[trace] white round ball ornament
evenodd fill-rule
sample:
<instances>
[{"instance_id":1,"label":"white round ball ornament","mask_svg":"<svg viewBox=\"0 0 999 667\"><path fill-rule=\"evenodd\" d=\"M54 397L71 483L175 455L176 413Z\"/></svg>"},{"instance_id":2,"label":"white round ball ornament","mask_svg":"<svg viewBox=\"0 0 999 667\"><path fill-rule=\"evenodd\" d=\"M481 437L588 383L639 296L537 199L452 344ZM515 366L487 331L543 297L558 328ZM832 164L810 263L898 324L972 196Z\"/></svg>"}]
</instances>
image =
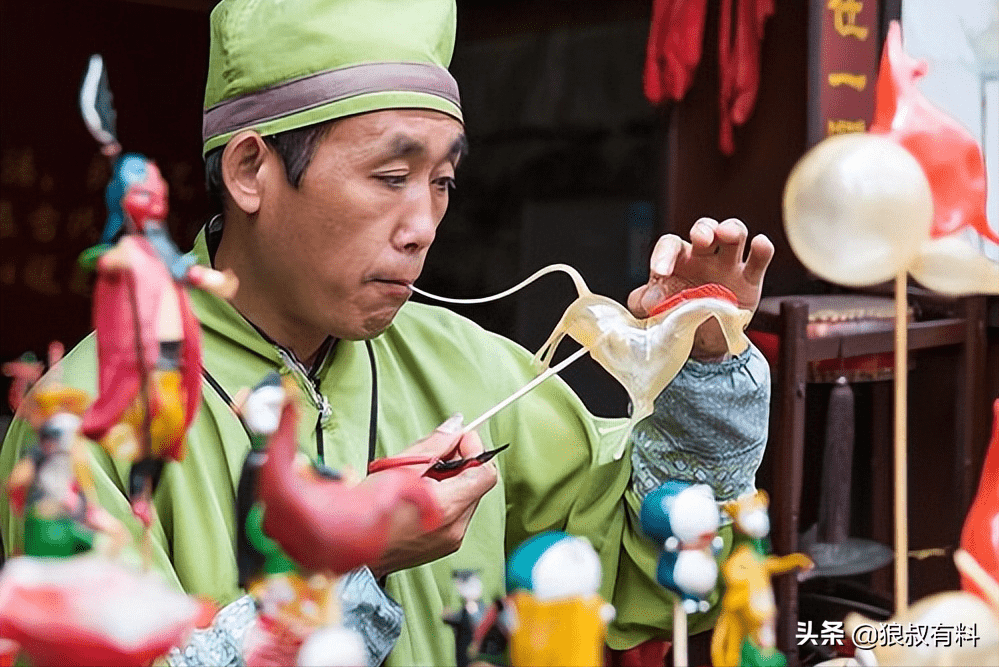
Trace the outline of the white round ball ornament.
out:
<instances>
[{"instance_id":1,"label":"white round ball ornament","mask_svg":"<svg viewBox=\"0 0 999 667\"><path fill-rule=\"evenodd\" d=\"M784 191L784 223L789 242L798 259L811 271L823 279L846 286L863 286L885 282L908 268L923 243L929 238L933 209L930 187L922 168L910 153L892 140L878 135L856 133L833 136L817 144L793 168Z\"/></svg>"}]
</instances>

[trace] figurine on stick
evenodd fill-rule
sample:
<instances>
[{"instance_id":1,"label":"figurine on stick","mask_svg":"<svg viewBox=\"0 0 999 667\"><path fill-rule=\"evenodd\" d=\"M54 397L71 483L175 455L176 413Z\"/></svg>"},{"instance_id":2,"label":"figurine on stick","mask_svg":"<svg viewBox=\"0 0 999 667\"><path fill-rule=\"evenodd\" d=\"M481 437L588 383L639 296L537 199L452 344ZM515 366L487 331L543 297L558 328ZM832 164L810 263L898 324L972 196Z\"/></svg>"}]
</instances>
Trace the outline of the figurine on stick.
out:
<instances>
[{"instance_id":1,"label":"figurine on stick","mask_svg":"<svg viewBox=\"0 0 999 667\"><path fill-rule=\"evenodd\" d=\"M195 264L194 258L180 253L166 231L167 185L155 163L139 154L122 154L115 130L115 117L102 58L92 56L81 92L80 105L89 129L113 164L113 175L106 192L109 216L99 245L85 252L80 261L95 264L98 276L94 294L94 325L96 330L99 368L98 395L83 417L82 432L103 445L113 456L132 461L128 492L133 511L148 529L154 520L152 498L165 462L184 458L184 437L197 412L200 399L200 330L183 288L196 287L230 299L238 285L234 275Z\"/></svg>"}]
</instances>

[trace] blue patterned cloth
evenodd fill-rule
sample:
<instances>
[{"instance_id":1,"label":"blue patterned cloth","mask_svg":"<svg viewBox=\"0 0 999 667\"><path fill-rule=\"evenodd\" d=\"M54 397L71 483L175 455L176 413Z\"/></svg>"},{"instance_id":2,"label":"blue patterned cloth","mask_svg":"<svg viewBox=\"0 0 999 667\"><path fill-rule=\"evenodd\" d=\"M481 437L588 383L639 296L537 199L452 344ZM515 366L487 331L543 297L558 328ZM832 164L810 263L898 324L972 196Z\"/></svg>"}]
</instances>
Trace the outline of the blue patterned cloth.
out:
<instances>
[{"instance_id":1,"label":"blue patterned cloth","mask_svg":"<svg viewBox=\"0 0 999 667\"><path fill-rule=\"evenodd\" d=\"M403 612L401 606L383 592L366 566L347 573L337 584L337 592L340 599L343 625L361 635L368 653L368 665L374 667L382 663L397 641L401 631ZM243 648L244 635L257 620L256 604L250 596L245 595L218 611L210 628L195 631L185 648L173 648L166 658L170 667L245 667Z\"/></svg>"},{"instance_id":2,"label":"blue patterned cloth","mask_svg":"<svg viewBox=\"0 0 999 667\"><path fill-rule=\"evenodd\" d=\"M770 389L768 362L755 347L751 346L739 356L718 363L705 363L689 360L674 380L655 400L655 413L638 423L632 434L632 487L640 500L667 480L677 480L710 485L718 501L730 500L755 490L755 475L764 454L769 417Z\"/></svg>"}]
</instances>

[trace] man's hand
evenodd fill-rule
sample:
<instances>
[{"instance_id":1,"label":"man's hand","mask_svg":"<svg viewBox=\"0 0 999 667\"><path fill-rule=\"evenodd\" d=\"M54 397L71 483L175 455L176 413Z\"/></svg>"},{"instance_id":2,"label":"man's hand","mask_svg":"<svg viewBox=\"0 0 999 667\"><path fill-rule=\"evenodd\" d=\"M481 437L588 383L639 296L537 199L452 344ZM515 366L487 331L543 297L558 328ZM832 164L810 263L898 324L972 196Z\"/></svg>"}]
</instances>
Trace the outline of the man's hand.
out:
<instances>
[{"instance_id":1,"label":"man's hand","mask_svg":"<svg viewBox=\"0 0 999 667\"><path fill-rule=\"evenodd\" d=\"M387 547L378 562L370 567L377 579L392 572L426 563L454 552L460 547L470 520L482 496L496 484L498 474L494 462L468 468L450 478L430 483L441 511L441 525L429 533L420 529L415 509L399 513L391 528ZM462 418L456 414L428 436L397 456L434 454L445 459L473 457L484 452L481 441L475 432L461 436Z\"/></svg>"},{"instance_id":2,"label":"man's hand","mask_svg":"<svg viewBox=\"0 0 999 667\"><path fill-rule=\"evenodd\" d=\"M746 226L739 220L731 218L720 223L710 218L701 218L692 226L689 243L672 234L661 237L654 248L650 263L650 274L648 283L632 291L628 299L628 307L636 317L643 318L659 304L682 290L710 283L722 284L737 296L740 308L755 311L760 299L764 275L774 253L774 246L766 236L758 235L752 239L748 256L743 260L748 233ZM719 358L727 352L727 346L720 327L714 318L710 318L696 331L692 357L699 359Z\"/></svg>"}]
</instances>

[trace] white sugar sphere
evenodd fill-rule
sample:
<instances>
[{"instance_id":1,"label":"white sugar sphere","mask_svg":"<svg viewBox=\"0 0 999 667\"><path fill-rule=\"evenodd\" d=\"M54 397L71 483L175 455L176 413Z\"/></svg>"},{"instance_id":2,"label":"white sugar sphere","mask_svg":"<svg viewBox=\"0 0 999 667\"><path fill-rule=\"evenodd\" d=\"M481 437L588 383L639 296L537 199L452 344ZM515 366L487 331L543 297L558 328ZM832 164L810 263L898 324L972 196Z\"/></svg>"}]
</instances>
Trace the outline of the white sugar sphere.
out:
<instances>
[{"instance_id":1,"label":"white sugar sphere","mask_svg":"<svg viewBox=\"0 0 999 667\"><path fill-rule=\"evenodd\" d=\"M907 268L923 242L929 238L933 210L930 186L920 165L910 153L893 141L881 136L857 133L832 136L812 148L793 168L784 191L784 223L789 242L798 259L811 271L827 281L849 286L871 285L886 281Z\"/></svg>"},{"instance_id":2,"label":"white sugar sphere","mask_svg":"<svg viewBox=\"0 0 999 667\"><path fill-rule=\"evenodd\" d=\"M707 550L691 549L689 550L681 550L678 555L673 574L676 585L681 589L702 597L707 597L714 589L717 583L718 573L717 563Z\"/></svg>"},{"instance_id":3,"label":"white sugar sphere","mask_svg":"<svg viewBox=\"0 0 999 667\"><path fill-rule=\"evenodd\" d=\"M683 490L675 497L669 511L670 525L675 536L682 544L696 541L706 534L712 534L718 531L720 520L718 508L711 487L703 484L697 484Z\"/></svg>"},{"instance_id":4,"label":"white sugar sphere","mask_svg":"<svg viewBox=\"0 0 999 667\"><path fill-rule=\"evenodd\" d=\"M297 667L365 667L368 663L368 655L362 638L357 632L342 626L331 626L316 630L304 641L297 655Z\"/></svg>"},{"instance_id":5,"label":"white sugar sphere","mask_svg":"<svg viewBox=\"0 0 999 667\"><path fill-rule=\"evenodd\" d=\"M599 557L589 541L585 538L570 536L554 543L540 555L531 572L533 594L539 601L562 600L577 596L586 597L596 593L601 583L601 566Z\"/></svg>"}]
</instances>

